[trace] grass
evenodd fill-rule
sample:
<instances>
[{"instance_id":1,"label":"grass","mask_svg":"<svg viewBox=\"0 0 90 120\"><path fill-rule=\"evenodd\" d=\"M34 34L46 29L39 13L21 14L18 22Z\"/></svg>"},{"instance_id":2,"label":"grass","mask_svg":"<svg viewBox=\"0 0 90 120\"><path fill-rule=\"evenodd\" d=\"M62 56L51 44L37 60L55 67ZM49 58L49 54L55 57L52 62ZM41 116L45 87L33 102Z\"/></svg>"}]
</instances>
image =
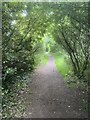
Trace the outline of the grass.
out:
<instances>
[{"instance_id":1,"label":"grass","mask_svg":"<svg viewBox=\"0 0 90 120\"><path fill-rule=\"evenodd\" d=\"M44 55L38 54L36 57L36 62L35 66L37 67L41 65L46 64L48 61L48 54L42 54Z\"/></svg>"},{"instance_id":2,"label":"grass","mask_svg":"<svg viewBox=\"0 0 90 120\"><path fill-rule=\"evenodd\" d=\"M47 55L43 55L41 58L40 64L46 64L48 61L48 56Z\"/></svg>"},{"instance_id":3,"label":"grass","mask_svg":"<svg viewBox=\"0 0 90 120\"><path fill-rule=\"evenodd\" d=\"M87 90L88 88L87 83L83 82L83 80L79 80L77 77L72 74L73 72L72 67L69 62L67 58L65 61L65 58L62 54L61 56L58 52L58 54L53 54L53 55L55 59L55 63L57 68L60 73L64 78L66 86L71 89L73 89L80 88L82 92L83 93L87 94ZM90 107L87 106L89 106L86 98L82 98L84 99L81 99L81 109L86 110L84 111L88 111L88 107L90 111Z\"/></svg>"},{"instance_id":4,"label":"grass","mask_svg":"<svg viewBox=\"0 0 90 120\"><path fill-rule=\"evenodd\" d=\"M64 57L64 56L58 54L54 54L55 62L57 68L60 73L63 77L66 77L68 74L69 73L72 71L72 68L70 64L68 63L67 62Z\"/></svg>"},{"instance_id":5,"label":"grass","mask_svg":"<svg viewBox=\"0 0 90 120\"><path fill-rule=\"evenodd\" d=\"M69 62L67 58L66 60L65 57L61 55L57 54L54 55L55 61L55 63L57 68L60 73L64 78L65 82L68 87L72 89L79 88L82 90L87 90L88 89L87 84L87 82L83 82L83 79L79 80L76 76L74 76L73 72L72 67Z\"/></svg>"}]
</instances>

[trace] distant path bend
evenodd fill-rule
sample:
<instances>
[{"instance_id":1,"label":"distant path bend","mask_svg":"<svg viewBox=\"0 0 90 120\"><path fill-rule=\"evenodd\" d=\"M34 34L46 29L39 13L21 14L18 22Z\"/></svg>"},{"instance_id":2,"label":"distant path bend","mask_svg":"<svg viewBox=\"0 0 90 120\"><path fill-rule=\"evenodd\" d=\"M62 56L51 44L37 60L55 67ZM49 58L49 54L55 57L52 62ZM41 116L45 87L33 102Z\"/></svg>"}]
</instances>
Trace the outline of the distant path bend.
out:
<instances>
[{"instance_id":1,"label":"distant path bend","mask_svg":"<svg viewBox=\"0 0 90 120\"><path fill-rule=\"evenodd\" d=\"M28 86L28 92L24 95L26 104L26 110L24 114L24 117L27 118L87 118L87 113L83 111L82 110L80 107L80 100L82 96L79 96L79 93L78 93L73 90L69 90L71 89L67 88L62 77L60 75L57 69L56 68L54 61L54 60L50 55L48 63L45 65L40 66L39 68L35 70L35 72L30 79L32 79L32 81ZM30 91L32 91L32 94L30 94ZM78 94L78 98L77 96Z\"/></svg>"}]
</instances>

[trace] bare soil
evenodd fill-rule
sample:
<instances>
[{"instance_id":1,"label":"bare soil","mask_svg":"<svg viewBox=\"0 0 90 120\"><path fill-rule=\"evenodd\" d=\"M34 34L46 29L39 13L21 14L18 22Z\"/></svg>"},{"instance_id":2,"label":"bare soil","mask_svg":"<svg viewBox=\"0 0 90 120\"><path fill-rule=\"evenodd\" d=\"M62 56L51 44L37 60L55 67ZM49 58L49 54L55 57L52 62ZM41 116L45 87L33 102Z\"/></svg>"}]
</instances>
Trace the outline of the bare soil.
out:
<instances>
[{"instance_id":1,"label":"bare soil","mask_svg":"<svg viewBox=\"0 0 90 120\"><path fill-rule=\"evenodd\" d=\"M33 75L32 75L28 84L27 91L28 92L24 93L25 104L26 106L26 110L23 116L23 117L28 118L87 118L87 112L82 109L81 106L81 99L83 99L84 95L77 90L73 90L69 88L66 86L62 77L59 73L55 66L54 59L51 57L49 57L49 60L47 64L41 66L35 70Z\"/></svg>"}]
</instances>

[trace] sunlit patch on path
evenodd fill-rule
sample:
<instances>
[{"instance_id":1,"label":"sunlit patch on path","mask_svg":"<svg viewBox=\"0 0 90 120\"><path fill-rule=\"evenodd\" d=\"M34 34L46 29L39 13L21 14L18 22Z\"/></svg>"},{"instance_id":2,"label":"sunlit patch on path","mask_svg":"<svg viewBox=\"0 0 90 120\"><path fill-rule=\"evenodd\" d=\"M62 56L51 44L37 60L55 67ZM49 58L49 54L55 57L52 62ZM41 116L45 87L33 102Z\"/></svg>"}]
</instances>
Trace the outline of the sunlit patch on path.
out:
<instances>
[{"instance_id":1,"label":"sunlit patch on path","mask_svg":"<svg viewBox=\"0 0 90 120\"><path fill-rule=\"evenodd\" d=\"M54 59L50 56L49 55L49 60L47 64L45 65L43 65L36 69L34 73L30 79L32 79L32 82L29 82L28 88L28 92L24 95L26 104L26 110L23 116L27 118L83 118L87 117L87 113L84 111L82 109L80 105L80 99L82 99L82 96L76 96L78 95L77 91L72 90L66 87L66 86L63 79L60 75L55 66Z\"/></svg>"}]
</instances>

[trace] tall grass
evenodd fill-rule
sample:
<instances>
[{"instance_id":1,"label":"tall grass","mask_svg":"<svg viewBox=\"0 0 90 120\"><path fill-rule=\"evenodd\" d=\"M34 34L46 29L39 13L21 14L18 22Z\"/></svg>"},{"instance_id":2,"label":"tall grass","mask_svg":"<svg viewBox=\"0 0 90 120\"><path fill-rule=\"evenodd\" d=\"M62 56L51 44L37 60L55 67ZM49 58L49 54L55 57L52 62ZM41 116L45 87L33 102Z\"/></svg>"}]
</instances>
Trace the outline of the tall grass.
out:
<instances>
[{"instance_id":1,"label":"tall grass","mask_svg":"<svg viewBox=\"0 0 90 120\"><path fill-rule=\"evenodd\" d=\"M58 70L63 77L65 77L72 71L72 67L71 64L70 64L68 59L67 58L66 60L64 55L61 55L57 53L55 54L53 54L53 55L55 59L55 64Z\"/></svg>"}]
</instances>

